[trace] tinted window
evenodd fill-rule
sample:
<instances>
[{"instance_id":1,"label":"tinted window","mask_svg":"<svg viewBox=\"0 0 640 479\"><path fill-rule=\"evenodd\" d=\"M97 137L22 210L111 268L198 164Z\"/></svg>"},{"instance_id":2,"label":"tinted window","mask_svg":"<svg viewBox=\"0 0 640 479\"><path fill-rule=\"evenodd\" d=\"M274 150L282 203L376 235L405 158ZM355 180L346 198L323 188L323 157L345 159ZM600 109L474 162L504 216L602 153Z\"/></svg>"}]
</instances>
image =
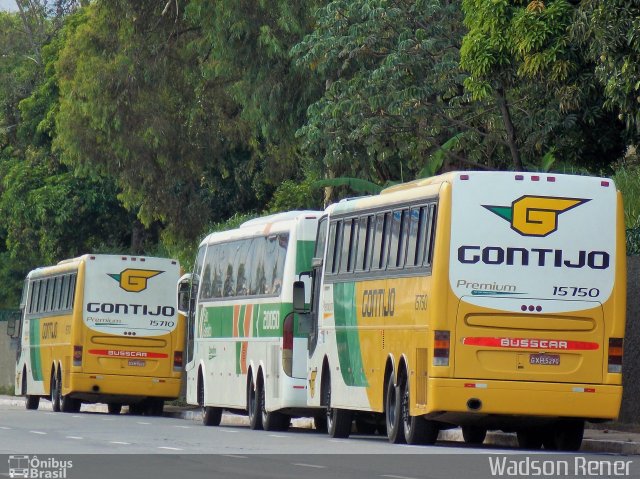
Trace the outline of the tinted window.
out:
<instances>
[{"instance_id":1,"label":"tinted window","mask_svg":"<svg viewBox=\"0 0 640 479\"><path fill-rule=\"evenodd\" d=\"M367 215L359 219L358 230L358 242L356 258L356 271L364 271L368 270L371 256L371 245L373 234L373 215Z\"/></svg>"},{"instance_id":2,"label":"tinted window","mask_svg":"<svg viewBox=\"0 0 640 479\"><path fill-rule=\"evenodd\" d=\"M372 260L371 265L371 269L384 269L386 265L388 251L388 247L389 225L391 213L384 213L376 215L376 225Z\"/></svg>"},{"instance_id":3,"label":"tinted window","mask_svg":"<svg viewBox=\"0 0 640 479\"><path fill-rule=\"evenodd\" d=\"M393 212L390 236L389 259L388 263L390 268L400 268L404 266L404 259L405 254L408 219L408 210L397 210Z\"/></svg>"},{"instance_id":4,"label":"tinted window","mask_svg":"<svg viewBox=\"0 0 640 479\"><path fill-rule=\"evenodd\" d=\"M353 265L355 258L355 248L357 235L356 222L352 219L348 219L343 222L343 228L342 247L340 271L341 273L353 271Z\"/></svg>"}]
</instances>

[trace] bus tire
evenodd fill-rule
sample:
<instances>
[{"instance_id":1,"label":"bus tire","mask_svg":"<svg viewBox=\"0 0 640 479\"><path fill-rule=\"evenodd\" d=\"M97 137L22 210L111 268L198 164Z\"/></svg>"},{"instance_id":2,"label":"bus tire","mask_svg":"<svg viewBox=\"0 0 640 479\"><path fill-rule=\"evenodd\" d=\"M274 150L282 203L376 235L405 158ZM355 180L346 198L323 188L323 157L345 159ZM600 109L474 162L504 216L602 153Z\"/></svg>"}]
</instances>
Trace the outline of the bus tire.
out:
<instances>
[{"instance_id":1,"label":"bus tire","mask_svg":"<svg viewBox=\"0 0 640 479\"><path fill-rule=\"evenodd\" d=\"M60 412L61 408L61 382L58 377L58 374L52 369L51 385L50 389L52 408L53 412Z\"/></svg>"},{"instance_id":2,"label":"bus tire","mask_svg":"<svg viewBox=\"0 0 640 479\"><path fill-rule=\"evenodd\" d=\"M140 402L138 403L130 404L129 407L129 413L130 415L139 416L144 414L145 410L145 406L144 402Z\"/></svg>"},{"instance_id":3,"label":"bus tire","mask_svg":"<svg viewBox=\"0 0 640 479\"><path fill-rule=\"evenodd\" d=\"M27 388L26 367L23 372L22 381L22 394L25 395L25 406L27 410L37 410L39 406L40 396L30 395L27 392Z\"/></svg>"},{"instance_id":4,"label":"bus tire","mask_svg":"<svg viewBox=\"0 0 640 479\"><path fill-rule=\"evenodd\" d=\"M327 433L327 418L326 413L324 410L322 414L316 414L313 419L314 423L315 430L322 433Z\"/></svg>"},{"instance_id":5,"label":"bus tire","mask_svg":"<svg viewBox=\"0 0 640 479\"><path fill-rule=\"evenodd\" d=\"M121 412L122 408L122 404L120 403L108 403L107 405L108 413L114 415L119 415Z\"/></svg>"},{"instance_id":6,"label":"bus tire","mask_svg":"<svg viewBox=\"0 0 640 479\"><path fill-rule=\"evenodd\" d=\"M568 420L566 421L562 421L555 425L555 427L551 434L551 440L549 444L546 440L544 443L546 449L571 452L580 450L584 433L584 421L580 420Z\"/></svg>"},{"instance_id":7,"label":"bus tire","mask_svg":"<svg viewBox=\"0 0 640 479\"><path fill-rule=\"evenodd\" d=\"M156 398L148 398L146 404L146 415L159 417L163 416L164 408L164 400Z\"/></svg>"},{"instance_id":8,"label":"bus tire","mask_svg":"<svg viewBox=\"0 0 640 479\"><path fill-rule=\"evenodd\" d=\"M463 438L465 443L475 445L479 445L483 444L487 433L487 429L481 427L475 426L469 425L471 426L462 426L462 432Z\"/></svg>"},{"instance_id":9,"label":"bus tire","mask_svg":"<svg viewBox=\"0 0 640 479\"><path fill-rule=\"evenodd\" d=\"M61 411L67 413L75 413L79 412L81 407L81 403L79 400L72 398L68 396L61 396Z\"/></svg>"},{"instance_id":10,"label":"bus tire","mask_svg":"<svg viewBox=\"0 0 640 479\"><path fill-rule=\"evenodd\" d=\"M253 376L250 371L247 389L247 409L250 429L255 430L262 430L262 417L259 399L259 392L253 381Z\"/></svg>"},{"instance_id":11,"label":"bus tire","mask_svg":"<svg viewBox=\"0 0 640 479\"><path fill-rule=\"evenodd\" d=\"M387 385L385 399L385 408L387 435L390 442L394 444L400 444L405 443L402 418L402 398L400 385L394 386L393 377L391 374L387 381Z\"/></svg>"},{"instance_id":12,"label":"bus tire","mask_svg":"<svg viewBox=\"0 0 640 479\"><path fill-rule=\"evenodd\" d=\"M222 408L214 407L202 407L202 421L204 426L219 426L221 422L222 414Z\"/></svg>"},{"instance_id":13,"label":"bus tire","mask_svg":"<svg viewBox=\"0 0 640 479\"><path fill-rule=\"evenodd\" d=\"M523 429L517 431L518 446L523 449L533 450L537 450L541 448L543 443L543 436L538 430L534 429Z\"/></svg>"},{"instance_id":14,"label":"bus tire","mask_svg":"<svg viewBox=\"0 0 640 479\"><path fill-rule=\"evenodd\" d=\"M409 382L403 374L400 387L402 403L401 407L402 427L405 440L407 444L414 445L422 444L431 445L436 443L439 433L439 428L436 422L428 420L421 416L410 416L410 403Z\"/></svg>"},{"instance_id":15,"label":"bus tire","mask_svg":"<svg viewBox=\"0 0 640 479\"><path fill-rule=\"evenodd\" d=\"M352 424L352 414L350 410L340 409L331 407L331 390L330 375L325 378L328 382L326 389L326 399L327 409L326 413L327 421L327 431L330 437L335 438L348 438L351 432Z\"/></svg>"}]
</instances>

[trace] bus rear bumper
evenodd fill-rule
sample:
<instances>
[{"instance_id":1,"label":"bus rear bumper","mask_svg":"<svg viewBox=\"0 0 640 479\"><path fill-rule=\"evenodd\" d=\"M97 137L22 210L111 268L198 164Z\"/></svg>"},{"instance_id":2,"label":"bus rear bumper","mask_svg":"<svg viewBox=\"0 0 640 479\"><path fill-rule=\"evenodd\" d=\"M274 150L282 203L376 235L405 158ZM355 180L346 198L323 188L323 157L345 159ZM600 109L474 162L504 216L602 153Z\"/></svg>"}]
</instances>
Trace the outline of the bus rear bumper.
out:
<instances>
[{"instance_id":1,"label":"bus rear bumper","mask_svg":"<svg viewBox=\"0 0 640 479\"><path fill-rule=\"evenodd\" d=\"M430 378L427 395L427 407L416 407L416 414L425 413L430 417L444 420L448 417L489 416L518 416L548 418L578 418L596 420L605 420L616 419L619 413L622 395L622 385L602 385L488 380L484 381L464 379Z\"/></svg>"},{"instance_id":2,"label":"bus rear bumper","mask_svg":"<svg viewBox=\"0 0 640 479\"><path fill-rule=\"evenodd\" d=\"M88 402L111 402L107 398L115 402L115 397L128 399L116 402L124 402L153 397L167 399L175 399L180 395L181 385L181 379L145 376L131 376L83 373L70 373L69 389L62 392L70 395Z\"/></svg>"}]
</instances>

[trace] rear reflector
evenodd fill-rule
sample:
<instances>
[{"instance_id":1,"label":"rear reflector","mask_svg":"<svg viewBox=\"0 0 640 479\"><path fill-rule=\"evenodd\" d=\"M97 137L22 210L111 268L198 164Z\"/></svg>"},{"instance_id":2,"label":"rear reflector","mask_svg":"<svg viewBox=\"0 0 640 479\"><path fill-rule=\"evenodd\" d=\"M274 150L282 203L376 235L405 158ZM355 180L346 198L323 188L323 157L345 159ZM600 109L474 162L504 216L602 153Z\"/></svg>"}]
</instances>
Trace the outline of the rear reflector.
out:
<instances>
[{"instance_id":1,"label":"rear reflector","mask_svg":"<svg viewBox=\"0 0 640 479\"><path fill-rule=\"evenodd\" d=\"M556 180L556 178L554 177L549 176L551 177L547 177L547 181L550 182L555 182Z\"/></svg>"},{"instance_id":2,"label":"rear reflector","mask_svg":"<svg viewBox=\"0 0 640 479\"><path fill-rule=\"evenodd\" d=\"M440 331L436 330L434 333L434 341L433 366L449 366L450 341L450 332L445 330Z\"/></svg>"},{"instance_id":3,"label":"rear reflector","mask_svg":"<svg viewBox=\"0 0 640 479\"><path fill-rule=\"evenodd\" d=\"M609 182L607 181L601 181L601 186L606 187L610 186L609 185Z\"/></svg>"},{"instance_id":4,"label":"rear reflector","mask_svg":"<svg viewBox=\"0 0 640 479\"><path fill-rule=\"evenodd\" d=\"M73 356L73 366L80 366L82 365L82 361L83 347L78 345L74 345Z\"/></svg>"},{"instance_id":5,"label":"rear reflector","mask_svg":"<svg viewBox=\"0 0 640 479\"><path fill-rule=\"evenodd\" d=\"M538 176L532 176L531 179L533 181L539 181L540 179L540 177Z\"/></svg>"},{"instance_id":6,"label":"rear reflector","mask_svg":"<svg viewBox=\"0 0 640 479\"><path fill-rule=\"evenodd\" d=\"M623 346L623 338L609 338L608 361L608 373L622 373Z\"/></svg>"},{"instance_id":7,"label":"rear reflector","mask_svg":"<svg viewBox=\"0 0 640 479\"><path fill-rule=\"evenodd\" d=\"M463 175L460 175L460 180L469 180L469 175L465 174L461 174Z\"/></svg>"},{"instance_id":8,"label":"rear reflector","mask_svg":"<svg viewBox=\"0 0 640 479\"><path fill-rule=\"evenodd\" d=\"M183 363L183 355L182 351L174 351L174 356L173 367L174 371L179 371L182 369Z\"/></svg>"},{"instance_id":9,"label":"rear reflector","mask_svg":"<svg viewBox=\"0 0 640 479\"><path fill-rule=\"evenodd\" d=\"M282 364L283 370L287 376L292 377L292 366L294 335L294 315L293 313L286 316L283 323L282 357Z\"/></svg>"},{"instance_id":10,"label":"rear reflector","mask_svg":"<svg viewBox=\"0 0 640 479\"><path fill-rule=\"evenodd\" d=\"M522 175L516 175L515 178L515 180L521 181L524 180L524 176Z\"/></svg>"}]
</instances>

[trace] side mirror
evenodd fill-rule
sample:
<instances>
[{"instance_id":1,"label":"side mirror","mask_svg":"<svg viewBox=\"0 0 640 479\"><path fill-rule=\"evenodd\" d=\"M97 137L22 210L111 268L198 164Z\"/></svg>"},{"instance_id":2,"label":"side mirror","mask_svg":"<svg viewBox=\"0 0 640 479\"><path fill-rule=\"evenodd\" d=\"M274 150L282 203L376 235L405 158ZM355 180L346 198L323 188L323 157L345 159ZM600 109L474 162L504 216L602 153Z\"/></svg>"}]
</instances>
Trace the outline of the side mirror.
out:
<instances>
[{"instance_id":1,"label":"side mirror","mask_svg":"<svg viewBox=\"0 0 640 479\"><path fill-rule=\"evenodd\" d=\"M312 329L312 318L310 314L298 314L298 325L297 332L301 335L307 336L311 333Z\"/></svg>"},{"instance_id":2,"label":"side mirror","mask_svg":"<svg viewBox=\"0 0 640 479\"><path fill-rule=\"evenodd\" d=\"M188 314L191 289L192 274L188 273L185 274L179 279L177 289L177 305L179 313L185 316Z\"/></svg>"},{"instance_id":3,"label":"side mirror","mask_svg":"<svg viewBox=\"0 0 640 479\"><path fill-rule=\"evenodd\" d=\"M305 299L305 286L304 282L300 281L295 281L293 284L293 308L294 312L298 313L302 313L306 312Z\"/></svg>"}]
</instances>

